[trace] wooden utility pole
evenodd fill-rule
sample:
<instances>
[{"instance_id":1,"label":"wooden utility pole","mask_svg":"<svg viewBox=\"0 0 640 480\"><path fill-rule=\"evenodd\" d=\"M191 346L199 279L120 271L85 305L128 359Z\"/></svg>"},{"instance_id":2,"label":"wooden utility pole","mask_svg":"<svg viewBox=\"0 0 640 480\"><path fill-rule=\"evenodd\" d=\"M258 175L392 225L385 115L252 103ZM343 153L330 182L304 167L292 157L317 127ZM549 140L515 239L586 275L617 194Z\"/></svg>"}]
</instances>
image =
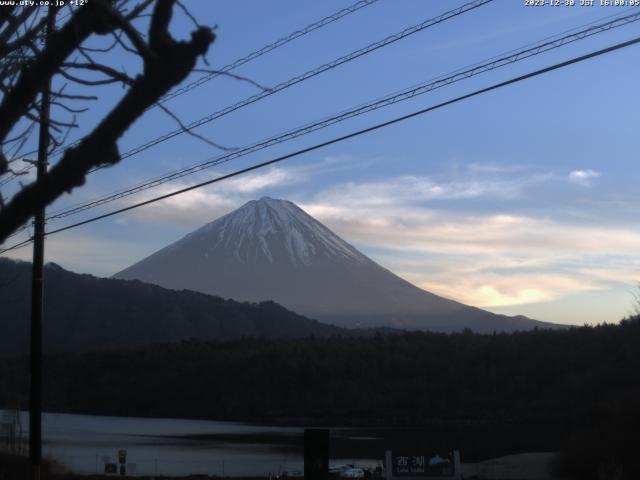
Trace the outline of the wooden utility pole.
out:
<instances>
[{"instance_id":1,"label":"wooden utility pole","mask_svg":"<svg viewBox=\"0 0 640 480\"><path fill-rule=\"evenodd\" d=\"M37 167L37 180L40 204L42 205L34 216L34 224L32 280L31 315L30 348L30 392L29 455L31 480L40 480L42 456L42 331L43 305L43 276L44 254L45 220L44 195L44 177L47 171L49 135L50 99L51 82L49 78L43 89L41 96ZM55 10L54 6L48 6L48 19L45 42L49 43L49 37L55 27Z\"/></svg>"}]
</instances>

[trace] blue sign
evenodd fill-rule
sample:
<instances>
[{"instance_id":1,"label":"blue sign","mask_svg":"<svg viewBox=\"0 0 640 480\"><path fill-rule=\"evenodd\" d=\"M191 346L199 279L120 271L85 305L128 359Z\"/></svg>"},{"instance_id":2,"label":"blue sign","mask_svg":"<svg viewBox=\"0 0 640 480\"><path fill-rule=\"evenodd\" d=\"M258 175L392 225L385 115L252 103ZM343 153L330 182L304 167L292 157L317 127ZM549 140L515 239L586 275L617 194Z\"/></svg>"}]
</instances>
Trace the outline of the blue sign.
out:
<instances>
[{"instance_id":1,"label":"blue sign","mask_svg":"<svg viewBox=\"0 0 640 480\"><path fill-rule=\"evenodd\" d=\"M453 453L441 454L425 454L423 453L417 454L395 453L392 454L392 473L393 477L413 476L420 477L454 477L455 473L454 458Z\"/></svg>"}]
</instances>

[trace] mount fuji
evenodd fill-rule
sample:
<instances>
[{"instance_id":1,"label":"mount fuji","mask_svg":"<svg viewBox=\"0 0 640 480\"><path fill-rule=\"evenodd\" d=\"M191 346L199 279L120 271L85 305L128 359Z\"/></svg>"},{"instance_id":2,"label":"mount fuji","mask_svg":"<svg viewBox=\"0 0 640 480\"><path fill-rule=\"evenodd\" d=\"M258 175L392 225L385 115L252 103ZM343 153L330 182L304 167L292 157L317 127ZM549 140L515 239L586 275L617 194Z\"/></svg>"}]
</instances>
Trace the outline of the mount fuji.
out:
<instances>
[{"instance_id":1,"label":"mount fuji","mask_svg":"<svg viewBox=\"0 0 640 480\"><path fill-rule=\"evenodd\" d=\"M327 323L349 328L386 327L451 332L469 328L477 332L510 331L555 326L520 316L514 317L499 315L443 298L414 286L376 263L291 202L264 197L247 203L238 209L202 227L115 275L118 279L134 279L172 289L187 289L241 301L254 302L272 300L296 312Z\"/></svg>"}]
</instances>

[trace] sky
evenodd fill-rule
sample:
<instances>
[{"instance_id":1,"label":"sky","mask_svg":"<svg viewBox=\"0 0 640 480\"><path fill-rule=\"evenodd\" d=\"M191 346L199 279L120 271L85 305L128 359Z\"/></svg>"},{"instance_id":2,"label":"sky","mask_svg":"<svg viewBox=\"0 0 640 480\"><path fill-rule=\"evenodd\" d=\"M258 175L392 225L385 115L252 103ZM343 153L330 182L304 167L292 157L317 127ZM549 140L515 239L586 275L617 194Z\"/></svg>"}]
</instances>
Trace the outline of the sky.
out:
<instances>
[{"instance_id":1,"label":"sky","mask_svg":"<svg viewBox=\"0 0 640 480\"><path fill-rule=\"evenodd\" d=\"M640 269L639 117L640 45L631 47L487 93L394 125L296 157L266 168L47 238L45 259L77 272L109 276L252 199L267 196L291 200L377 262L416 285L434 293L498 313L526 315L539 320L578 325L617 321L633 312ZM546 38L638 11L623 7L552 6L532 7L519 0L498 0L434 26L280 92L198 128L197 133L228 148L238 148ZM49 222L49 230L256 164L637 36L639 21L370 113L66 219ZM460 0L380 0L238 68L233 72L268 88L463 4ZM218 69L278 39L351 5L350 1L326 0L209 2L186 0L185 4L199 23L216 27L217 38L200 68ZM86 184L58 200L48 211L53 212L224 153L195 137L181 135L90 176ZM166 104L185 124L260 92L251 82L220 76ZM157 108L146 112L118 143L123 152L177 128L173 119ZM121 87L105 87L69 139L81 138L122 95ZM186 38L195 25L178 10L171 27L177 37ZM140 69L139 61L122 51L107 59L132 73ZM12 258L30 259L29 247L8 253ZM20 187L15 181L2 189L8 198Z\"/></svg>"}]
</instances>

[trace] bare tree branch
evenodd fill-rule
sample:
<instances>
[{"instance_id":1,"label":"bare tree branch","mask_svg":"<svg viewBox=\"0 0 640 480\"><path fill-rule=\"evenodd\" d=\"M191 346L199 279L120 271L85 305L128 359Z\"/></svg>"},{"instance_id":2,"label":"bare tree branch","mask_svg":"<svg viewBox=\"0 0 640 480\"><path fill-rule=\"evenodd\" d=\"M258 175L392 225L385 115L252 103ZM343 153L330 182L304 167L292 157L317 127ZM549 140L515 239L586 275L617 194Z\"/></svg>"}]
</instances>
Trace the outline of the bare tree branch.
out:
<instances>
[{"instance_id":1,"label":"bare tree branch","mask_svg":"<svg viewBox=\"0 0 640 480\"><path fill-rule=\"evenodd\" d=\"M62 67L67 67L71 68L78 69L90 70L100 72L106 75L116 81L122 82L123 84L130 85L134 83L134 79L123 73L108 66L96 63L95 62L91 63L65 62Z\"/></svg>"},{"instance_id":2,"label":"bare tree branch","mask_svg":"<svg viewBox=\"0 0 640 480\"><path fill-rule=\"evenodd\" d=\"M183 81L194 67L199 56L204 55L216 37L211 29L202 27L192 32L190 41L175 41L168 31L175 0L156 0L149 29L148 53L142 55L144 62L143 73L137 76L121 100L95 128L75 146L67 149L60 160L43 176L42 181L26 186L11 199L0 212L0 243L30 218L37 209L49 204L64 193L84 184L86 175L91 169L120 162L120 158L116 142L127 129L141 116L144 111L173 87ZM72 27L65 26L56 36L56 45L61 51L54 51L49 44L42 53L22 75L17 101L6 96L0 106L0 139L4 138L9 128L25 113L35 97L41 82L36 82L33 77L35 70L49 76L64 63L64 59L74 50L73 45L61 45L61 41L67 34L76 46L82 44L76 38ZM111 25L115 24L124 30L121 21L128 22L121 14L107 13L112 7L103 1L93 0L94 12L104 13L102 20L86 19L92 27L85 26L80 22L69 22L77 24L80 39L86 39L90 32L107 33ZM13 115L7 120L3 115L11 104L19 107L22 115ZM25 85L24 76L30 76L35 85ZM74 20L84 12L89 9L81 8L74 13Z\"/></svg>"},{"instance_id":3,"label":"bare tree branch","mask_svg":"<svg viewBox=\"0 0 640 480\"><path fill-rule=\"evenodd\" d=\"M43 31L47 21L46 17L43 17L38 24L38 25L32 28L28 29L25 35L21 36L13 42L9 43L3 43L0 39L0 56L8 54L26 45L32 41L35 37Z\"/></svg>"},{"instance_id":4,"label":"bare tree branch","mask_svg":"<svg viewBox=\"0 0 640 480\"><path fill-rule=\"evenodd\" d=\"M228 71L217 70L207 69L201 69L199 68L191 70L194 72L207 73L211 74L227 76L233 79L249 83L254 86L264 91L271 91L272 89L264 86L257 82L249 78L232 73Z\"/></svg>"},{"instance_id":5,"label":"bare tree branch","mask_svg":"<svg viewBox=\"0 0 640 480\"><path fill-rule=\"evenodd\" d=\"M26 175L28 172L29 171L23 170L16 171L11 168L6 169L15 176L19 176Z\"/></svg>"},{"instance_id":6,"label":"bare tree branch","mask_svg":"<svg viewBox=\"0 0 640 480\"><path fill-rule=\"evenodd\" d=\"M98 100L98 97L93 95L66 94L60 93L54 93L53 92L52 97L57 98L61 98L71 100L89 101L94 100Z\"/></svg>"},{"instance_id":7,"label":"bare tree branch","mask_svg":"<svg viewBox=\"0 0 640 480\"><path fill-rule=\"evenodd\" d=\"M94 86L103 85L121 82L121 79L111 78L100 80L91 80L83 79L71 74L64 70L61 70L60 73L63 77L71 81L82 85L89 86ZM127 84L131 84L133 82L124 82Z\"/></svg>"},{"instance_id":8,"label":"bare tree branch","mask_svg":"<svg viewBox=\"0 0 640 480\"><path fill-rule=\"evenodd\" d=\"M127 36L137 51L145 61L152 61L155 54L153 48L145 42L138 31L133 27L128 19L123 16L116 10L115 10L108 5L104 7L104 12ZM161 4L163 2L159 2L156 7Z\"/></svg>"},{"instance_id":9,"label":"bare tree branch","mask_svg":"<svg viewBox=\"0 0 640 480\"><path fill-rule=\"evenodd\" d=\"M126 15L126 19L130 21L134 19L135 18L139 18L144 10L145 10L152 4L154 0L144 0L144 1L137 5L130 13Z\"/></svg>"},{"instance_id":10,"label":"bare tree branch","mask_svg":"<svg viewBox=\"0 0 640 480\"><path fill-rule=\"evenodd\" d=\"M197 20L183 4L180 0L177 0L177 4L183 12L192 22L196 28L200 28L201 26Z\"/></svg>"},{"instance_id":11,"label":"bare tree branch","mask_svg":"<svg viewBox=\"0 0 640 480\"><path fill-rule=\"evenodd\" d=\"M112 34L117 44L118 44L126 51L134 54L138 54L138 53L135 49L128 46L122 39L120 34L114 32Z\"/></svg>"},{"instance_id":12,"label":"bare tree branch","mask_svg":"<svg viewBox=\"0 0 640 480\"><path fill-rule=\"evenodd\" d=\"M106 5L107 0L93 0L84 7L79 9L75 12L72 20L60 30L52 33L47 46L33 61L26 64L22 70L20 77L9 95L4 96L0 105L0 142L4 139L16 123L25 113L44 85L59 69L64 60L72 53L74 49L93 33L101 27L100 21L95 19L101 16L101 9L96 6Z\"/></svg>"},{"instance_id":13,"label":"bare tree branch","mask_svg":"<svg viewBox=\"0 0 640 480\"><path fill-rule=\"evenodd\" d=\"M195 132L181 121L177 115L176 115L169 109L160 103L155 104L160 107L167 114L176 121L182 130L189 135L202 141L215 148L219 149L223 151L232 151L237 150L237 147L226 147L219 144L210 140L203 136Z\"/></svg>"},{"instance_id":14,"label":"bare tree branch","mask_svg":"<svg viewBox=\"0 0 640 480\"><path fill-rule=\"evenodd\" d=\"M5 46L10 39L26 21L34 12L30 9L24 8L22 13L16 17L10 16L6 19L9 25L0 33L0 46Z\"/></svg>"},{"instance_id":15,"label":"bare tree branch","mask_svg":"<svg viewBox=\"0 0 640 480\"><path fill-rule=\"evenodd\" d=\"M78 114L79 113L83 113L89 110L89 109L85 107L86 108L75 109L68 106L61 102L55 101L51 101L51 105L53 106L54 105L61 108L70 113Z\"/></svg>"}]
</instances>

